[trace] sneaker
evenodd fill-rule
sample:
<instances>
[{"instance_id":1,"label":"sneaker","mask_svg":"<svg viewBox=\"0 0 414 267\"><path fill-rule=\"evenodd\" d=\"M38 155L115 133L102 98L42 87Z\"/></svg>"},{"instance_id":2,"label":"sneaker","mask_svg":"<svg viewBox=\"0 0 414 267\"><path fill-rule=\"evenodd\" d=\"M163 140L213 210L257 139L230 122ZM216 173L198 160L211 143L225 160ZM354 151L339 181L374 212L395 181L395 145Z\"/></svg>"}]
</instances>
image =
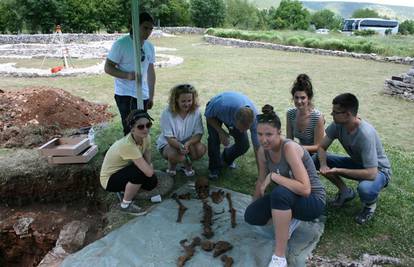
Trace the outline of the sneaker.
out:
<instances>
[{"instance_id":1,"label":"sneaker","mask_svg":"<svg viewBox=\"0 0 414 267\"><path fill-rule=\"evenodd\" d=\"M344 204L345 203L355 198L356 195L353 189L351 188L347 188L347 191L344 193L338 192L333 200L330 201L330 205L335 208L338 208L343 206Z\"/></svg>"},{"instance_id":2,"label":"sneaker","mask_svg":"<svg viewBox=\"0 0 414 267\"><path fill-rule=\"evenodd\" d=\"M227 168L232 169L236 169L237 167L236 163L234 162L233 162L227 166L229 167Z\"/></svg>"},{"instance_id":3,"label":"sneaker","mask_svg":"<svg viewBox=\"0 0 414 267\"><path fill-rule=\"evenodd\" d=\"M234 161L230 164L227 163L224 159L224 151L223 151L220 157L222 166L226 166L230 169L236 169L237 167L236 163Z\"/></svg>"},{"instance_id":4,"label":"sneaker","mask_svg":"<svg viewBox=\"0 0 414 267\"><path fill-rule=\"evenodd\" d=\"M122 208L121 205L119 205L119 209L123 212L133 215L137 216L146 214L146 211L140 207L132 203L131 202L127 208Z\"/></svg>"},{"instance_id":5,"label":"sneaker","mask_svg":"<svg viewBox=\"0 0 414 267\"><path fill-rule=\"evenodd\" d=\"M173 170L167 169L166 172L168 175L173 177L176 176L176 170Z\"/></svg>"},{"instance_id":6,"label":"sneaker","mask_svg":"<svg viewBox=\"0 0 414 267\"><path fill-rule=\"evenodd\" d=\"M191 177L195 175L195 171L193 169L187 170L185 166L182 166L181 171L183 171L184 175L187 177Z\"/></svg>"},{"instance_id":7,"label":"sneaker","mask_svg":"<svg viewBox=\"0 0 414 267\"><path fill-rule=\"evenodd\" d=\"M275 255L273 255L271 260L268 266L269 267L287 267L287 263L286 258L282 257L279 257Z\"/></svg>"},{"instance_id":8,"label":"sneaker","mask_svg":"<svg viewBox=\"0 0 414 267\"><path fill-rule=\"evenodd\" d=\"M214 181L218 179L219 177L219 171L217 170L210 170L209 174L208 176L210 180Z\"/></svg>"},{"instance_id":9,"label":"sneaker","mask_svg":"<svg viewBox=\"0 0 414 267\"><path fill-rule=\"evenodd\" d=\"M122 202L123 201L124 193L125 192L119 191L121 192L116 192L116 195L119 201Z\"/></svg>"},{"instance_id":10,"label":"sneaker","mask_svg":"<svg viewBox=\"0 0 414 267\"><path fill-rule=\"evenodd\" d=\"M371 208L367 207L364 207L362 211L355 217L355 221L359 224L361 225L364 224L370 220L371 220L374 214L375 210Z\"/></svg>"}]
</instances>

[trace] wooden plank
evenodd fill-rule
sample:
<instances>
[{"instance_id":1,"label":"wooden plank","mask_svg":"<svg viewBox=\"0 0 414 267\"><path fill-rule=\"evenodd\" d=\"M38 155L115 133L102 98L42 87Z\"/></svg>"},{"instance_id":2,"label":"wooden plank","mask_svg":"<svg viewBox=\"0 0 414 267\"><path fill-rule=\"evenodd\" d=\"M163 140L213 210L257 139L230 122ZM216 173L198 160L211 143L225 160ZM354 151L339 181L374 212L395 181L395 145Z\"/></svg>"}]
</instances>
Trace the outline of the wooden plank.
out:
<instances>
[{"instance_id":1,"label":"wooden plank","mask_svg":"<svg viewBox=\"0 0 414 267\"><path fill-rule=\"evenodd\" d=\"M77 155L89 147L90 145L89 141L87 137L81 136L83 137L58 138L55 138L43 145L38 148L39 152L41 156L75 156Z\"/></svg>"},{"instance_id":2,"label":"wooden plank","mask_svg":"<svg viewBox=\"0 0 414 267\"><path fill-rule=\"evenodd\" d=\"M73 164L86 163L88 162L97 154L98 150L97 145L94 145L90 147L80 155L74 156L49 156L47 161L51 164Z\"/></svg>"}]
</instances>

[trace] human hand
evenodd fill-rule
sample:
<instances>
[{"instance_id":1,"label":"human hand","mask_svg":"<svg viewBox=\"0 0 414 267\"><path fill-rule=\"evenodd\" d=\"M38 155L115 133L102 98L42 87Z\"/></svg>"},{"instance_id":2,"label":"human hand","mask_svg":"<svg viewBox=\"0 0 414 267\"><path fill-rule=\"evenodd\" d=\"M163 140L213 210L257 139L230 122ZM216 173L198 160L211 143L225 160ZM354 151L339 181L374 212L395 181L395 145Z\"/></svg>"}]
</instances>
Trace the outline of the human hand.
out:
<instances>
[{"instance_id":1,"label":"human hand","mask_svg":"<svg viewBox=\"0 0 414 267\"><path fill-rule=\"evenodd\" d=\"M327 171L328 173L330 169L328 166L324 165L325 166L321 166L319 171L321 171L319 172L323 175L327 175Z\"/></svg>"},{"instance_id":2,"label":"human hand","mask_svg":"<svg viewBox=\"0 0 414 267\"><path fill-rule=\"evenodd\" d=\"M180 155L181 154L185 155L189 152L188 149L184 144L180 143L179 148Z\"/></svg>"},{"instance_id":3,"label":"human hand","mask_svg":"<svg viewBox=\"0 0 414 267\"><path fill-rule=\"evenodd\" d=\"M190 145L191 145L189 141L188 141L184 143L184 147L186 150L188 154L190 150Z\"/></svg>"},{"instance_id":4,"label":"human hand","mask_svg":"<svg viewBox=\"0 0 414 267\"><path fill-rule=\"evenodd\" d=\"M271 172L267 175L270 177L270 180L276 183L278 183L278 179L280 175L278 172Z\"/></svg>"},{"instance_id":5,"label":"human hand","mask_svg":"<svg viewBox=\"0 0 414 267\"><path fill-rule=\"evenodd\" d=\"M271 177L269 173L265 178L265 179L261 185L260 188L260 192L262 196L263 196L267 187L271 182Z\"/></svg>"},{"instance_id":6,"label":"human hand","mask_svg":"<svg viewBox=\"0 0 414 267\"><path fill-rule=\"evenodd\" d=\"M226 132L223 130L221 131L219 131L219 135L220 143L224 145L222 146L229 146L230 142L230 135Z\"/></svg>"},{"instance_id":7,"label":"human hand","mask_svg":"<svg viewBox=\"0 0 414 267\"><path fill-rule=\"evenodd\" d=\"M149 98L151 99L148 99L146 107L147 110L150 110L153 106L153 99Z\"/></svg>"},{"instance_id":8,"label":"human hand","mask_svg":"<svg viewBox=\"0 0 414 267\"><path fill-rule=\"evenodd\" d=\"M338 168L331 168L325 171L326 176L327 175L338 174L339 170Z\"/></svg>"},{"instance_id":9,"label":"human hand","mask_svg":"<svg viewBox=\"0 0 414 267\"><path fill-rule=\"evenodd\" d=\"M135 80L135 72L128 72L127 75L127 80Z\"/></svg>"}]
</instances>

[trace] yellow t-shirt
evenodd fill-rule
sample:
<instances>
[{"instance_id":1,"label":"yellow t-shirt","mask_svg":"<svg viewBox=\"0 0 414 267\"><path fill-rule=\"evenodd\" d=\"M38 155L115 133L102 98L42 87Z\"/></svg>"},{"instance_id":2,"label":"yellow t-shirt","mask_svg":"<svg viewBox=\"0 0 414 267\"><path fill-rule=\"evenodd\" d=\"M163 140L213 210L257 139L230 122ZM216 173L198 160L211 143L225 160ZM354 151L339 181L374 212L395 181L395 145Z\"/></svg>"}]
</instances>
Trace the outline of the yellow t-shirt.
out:
<instances>
[{"instance_id":1,"label":"yellow t-shirt","mask_svg":"<svg viewBox=\"0 0 414 267\"><path fill-rule=\"evenodd\" d=\"M143 139L143 145L137 145L131 135L131 132L129 134L120 139L113 144L109 149L106 154L101 168L100 176L100 180L102 187L106 188L109 179L111 175L130 164L134 160L138 159L142 157L146 150L150 148L151 140L149 135Z\"/></svg>"}]
</instances>

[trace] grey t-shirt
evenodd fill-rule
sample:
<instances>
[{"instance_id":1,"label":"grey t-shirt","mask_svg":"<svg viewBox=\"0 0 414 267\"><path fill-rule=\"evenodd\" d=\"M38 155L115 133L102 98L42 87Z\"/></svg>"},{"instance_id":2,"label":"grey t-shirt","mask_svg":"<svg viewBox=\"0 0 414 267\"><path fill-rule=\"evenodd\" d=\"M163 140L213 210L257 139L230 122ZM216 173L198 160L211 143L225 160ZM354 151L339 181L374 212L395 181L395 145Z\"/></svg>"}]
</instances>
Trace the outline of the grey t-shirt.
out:
<instances>
[{"instance_id":1,"label":"grey t-shirt","mask_svg":"<svg viewBox=\"0 0 414 267\"><path fill-rule=\"evenodd\" d=\"M379 167L378 168L389 172L391 167L390 163L385 153L381 142L377 132L374 127L364 120L361 120L361 124L353 133L349 134L344 126L333 122L326 129L326 134L331 140L338 139L353 161L360 164L365 168Z\"/></svg>"},{"instance_id":2,"label":"grey t-shirt","mask_svg":"<svg viewBox=\"0 0 414 267\"><path fill-rule=\"evenodd\" d=\"M326 193L317 173L315 166L311 157L307 150L302 148L304 153L302 157L302 161L307 172L310 180L311 189L311 193L315 195L319 199L325 203L325 199ZM266 166L267 170L266 171L267 173L274 172L289 178L294 179L293 172L292 174L291 167L287 161L284 152L284 148L285 144L289 142L294 142L289 139L285 139L282 144L281 151L282 149L281 157L279 162L273 162L270 156L268 151L265 150Z\"/></svg>"}]
</instances>

